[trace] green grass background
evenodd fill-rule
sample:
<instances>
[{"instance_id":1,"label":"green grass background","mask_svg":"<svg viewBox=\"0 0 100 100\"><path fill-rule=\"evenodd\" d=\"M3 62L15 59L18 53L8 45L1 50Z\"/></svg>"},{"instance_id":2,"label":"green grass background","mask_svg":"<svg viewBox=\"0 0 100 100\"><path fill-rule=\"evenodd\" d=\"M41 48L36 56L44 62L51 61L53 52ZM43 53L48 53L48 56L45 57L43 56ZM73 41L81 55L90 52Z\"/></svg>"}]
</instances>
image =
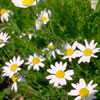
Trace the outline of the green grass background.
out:
<instances>
[{"instance_id":1,"label":"green grass background","mask_svg":"<svg viewBox=\"0 0 100 100\"><path fill-rule=\"evenodd\" d=\"M2 75L2 67L4 66L5 62L9 61L14 56L22 55L21 56L26 62L26 58L31 54L35 53L42 54L41 50L46 46L48 45L48 43L52 41L57 44L57 45L59 49L64 42L72 43L75 41L77 41L83 44L84 44L84 39L86 39L90 42L93 38L97 43L98 41L98 46L96 47L100 47L100 2L98 3L97 8L96 10L92 10L90 5L90 1L88 0L47 0L44 2L41 1L37 6L33 6L32 9L35 13L39 13L45 8L46 8L52 11L52 15L50 21L45 27L49 30L47 32L44 27L40 28L42 29L38 31L35 30L35 17L29 8L24 9L15 7L11 1L12 0L0 0L0 9L5 8L10 10L14 12L14 15L10 17L10 21L0 26L0 30L4 27L8 27L2 32L7 32L11 37L10 42L4 47L0 49L0 75ZM97 100L100 100L100 53L98 53L98 59L92 58L90 64L86 63L78 64L75 62L79 59L76 59L71 62L67 60L63 61L64 62L68 61L68 69L72 69L76 72L73 76L73 80L72 81L68 81L67 85L65 86L61 89L54 88L53 85L50 85L48 80L45 79L46 75L48 75L46 69L49 68L50 64L54 64L55 61L60 61L62 57L59 57L55 60L51 58L51 59L46 61L45 63L46 67L40 70L39 72L31 70L32 71L27 71L27 67L26 65L22 65L21 67L23 72L27 77L26 82L24 83L18 83L18 87L19 89L18 93L14 93L10 91L11 81L11 80L5 77L1 77L0 80L0 100L5 100L5 96L7 96L10 98L7 100L11 100L11 98L15 97L19 97L23 96L25 98L29 98L33 100L50 100L62 100L74 100L74 97L68 96L67 93L68 92L72 89L71 83L77 83L81 77L85 79L87 83L91 80L95 80L93 82L98 84L97 88L96 88L99 92L96 94L98 98ZM22 39L18 38L21 32L26 32L29 31L37 34L37 37L33 37L31 41L30 42L27 36ZM12 34L12 32L13 31L16 33Z\"/></svg>"}]
</instances>

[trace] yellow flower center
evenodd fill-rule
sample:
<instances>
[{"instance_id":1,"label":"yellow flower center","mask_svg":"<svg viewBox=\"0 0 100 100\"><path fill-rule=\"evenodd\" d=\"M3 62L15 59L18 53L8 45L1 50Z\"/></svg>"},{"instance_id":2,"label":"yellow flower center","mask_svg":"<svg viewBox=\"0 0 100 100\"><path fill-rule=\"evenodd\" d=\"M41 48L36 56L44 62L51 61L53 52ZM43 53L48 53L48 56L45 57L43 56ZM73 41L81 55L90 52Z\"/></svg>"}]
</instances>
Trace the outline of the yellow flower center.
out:
<instances>
[{"instance_id":1,"label":"yellow flower center","mask_svg":"<svg viewBox=\"0 0 100 100\"><path fill-rule=\"evenodd\" d=\"M84 55L86 56L90 56L92 54L92 50L88 48L87 47L84 51Z\"/></svg>"},{"instance_id":2,"label":"yellow flower center","mask_svg":"<svg viewBox=\"0 0 100 100\"><path fill-rule=\"evenodd\" d=\"M89 94L89 93L88 89L84 88L80 89L79 93L82 98L84 98L88 96Z\"/></svg>"},{"instance_id":3,"label":"yellow flower center","mask_svg":"<svg viewBox=\"0 0 100 100\"><path fill-rule=\"evenodd\" d=\"M0 14L2 15L8 11L5 9L1 9Z\"/></svg>"},{"instance_id":4,"label":"yellow flower center","mask_svg":"<svg viewBox=\"0 0 100 100\"><path fill-rule=\"evenodd\" d=\"M70 48L66 50L66 54L67 56L71 56L74 52L74 50Z\"/></svg>"},{"instance_id":5,"label":"yellow flower center","mask_svg":"<svg viewBox=\"0 0 100 100\"><path fill-rule=\"evenodd\" d=\"M18 78L18 75L16 74L14 74L11 79L12 79L13 82L16 82Z\"/></svg>"},{"instance_id":6,"label":"yellow flower center","mask_svg":"<svg viewBox=\"0 0 100 100\"><path fill-rule=\"evenodd\" d=\"M31 32L27 32L27 35L31 35Z\"/></svg>"},{"instance_id":7,"label":"yellow flower center","mask_svg":"<svg viewBox=\"0 0 100 100\"><path fill-rule=\"evenodd\" d=\"M65 76L65 72L61 70L60 70L56 72L56 77L59 78L63 78Z\"/></svg>"},{"instance_id":8,"label":"yellow flower center","mask_svg":"<svg viewBox=\"0 0 100 100\"><path fill-rule=\"evenodd\" d=\"M42 17L42 21L44 22L47 21L47 17L43 16L45 17Z\"/></svg>"},{"instance_id":9,"label":"yellow flower center","mask_svg":"<svg viewBox=\"0 0 100 100\"><path fill-rule=\"evenodd\" d=\"M0 39L0 44L4 43L4 40Z\"/></svg>"},{"instance_id":10,"label":"yellow flower center","mask_svg":"<svg viewBox=\"0 0 100 100\"><path fill-rule=\"evenodd\" d=\"M33 57L32 63L34 64L38 64L40 61L40 59L36 57L34 59Z\"/></svg>"},{"instance_id":11,"label":"yellow flower center","mask_svg":"<svg viewBox=\"0 0 100 100\"><path fill-rule=\"evenodd\" d=\"M54 49L57 48L53 45L50 45L49 47L50 49Z\"/></svg>"},{"instance_id":12,"label":"yellow flower center","mask_svg":"<svg viewBox=\"0 0 100 100\"><path fill-rule=\"evenodd\" d=\"M17 71L15 70L19 67L18 66L17 64L13 64L11 67L11 71Z\"/></svg>"},{"instance_id":13,"label":"yellow flower center","mask_svg":"<svg viewBox=\"0 0 100 100\"><path fill-rule=\"evenodd\" d=\"M24 6L28 5L31 6L34 2L34 0L23 0L22 5Z\"/></svg>"}]
</instances>

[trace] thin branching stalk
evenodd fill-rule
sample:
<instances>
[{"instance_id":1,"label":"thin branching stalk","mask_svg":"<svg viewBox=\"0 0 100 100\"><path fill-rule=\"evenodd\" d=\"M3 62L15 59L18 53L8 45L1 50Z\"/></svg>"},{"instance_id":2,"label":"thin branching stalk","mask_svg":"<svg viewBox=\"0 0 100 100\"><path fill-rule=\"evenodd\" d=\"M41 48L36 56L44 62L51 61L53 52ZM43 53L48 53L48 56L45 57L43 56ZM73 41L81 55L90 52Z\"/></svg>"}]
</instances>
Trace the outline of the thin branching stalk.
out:
<instances>
[{"instance_id":1,"label":"thin branching stalk","mask_svg":"<svg viewBox=\"0 0 100 100\"><path fill-rule=\"evenodd\" d=\"M33 15L37 18L38 17L35 13L31 7L29 7L29 8Z\"/></svg>"}]
</instances>

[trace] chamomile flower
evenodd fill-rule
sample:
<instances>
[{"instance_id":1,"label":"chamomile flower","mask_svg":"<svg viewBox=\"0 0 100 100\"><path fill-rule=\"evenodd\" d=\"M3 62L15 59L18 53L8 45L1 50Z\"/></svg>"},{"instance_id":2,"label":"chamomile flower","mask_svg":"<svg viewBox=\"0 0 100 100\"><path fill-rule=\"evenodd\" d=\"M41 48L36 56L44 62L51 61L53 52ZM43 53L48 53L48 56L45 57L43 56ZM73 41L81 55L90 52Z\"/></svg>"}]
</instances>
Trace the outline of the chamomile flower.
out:
<instances>
[{"instance_id":1,"label":"chamomile flower","mask_svg":"<svg viewBox=\"0 0 100 100\"><path fill-rule=\"evenodd\" d=\"M37 35L33 33L29 32L25 33L27 34L29 39L31 40L33 35L35 38Z\"/></svg>"},{"instance_id":2,"label":"chamomile flower","mask_svg":"<svg viewBox=\"0 0 100 100\"><path fill-rule=\"evenodd\" d=\"M22 75L14 74L11 79L13 83L11 88L12 92L14 90L16 93L18 91L17 82L24 82L25 80L20 76Z\"/></svg>"},{"instance_id":3,"label":"chamomile flower","mask_svg":"<svg viewBox=\"0 0 100 100\"><path fill-rule=\"evenodd\" d=\"M23 31L19 37L20 38L21 38L27 35L30 40L31 40L34 35L34 37L38 36L34 33L32 33L28 31L29 32L24 33Z\"/></svg>"},{"instance_id":4,"label":"chamomile flower","mask_svg":"<svg viewBox=\"0 0 100 100\"><path fill-rule=\"evenodd\" d=\"M77 40L76 43L75 41L71 47L71 45L67 43L67 44L63 46L65 46L65 50L64 57L61 59L67 59L68 58L71 63L72 59L72 58L76 58L77 56L76 48L78 43Z\"/></svg>"},{"instance_id":5,"label":"chamomile flower","mask_svg":"<svg viewBox=\"0 0 100 100\"><path fill-rule=\"evenodd\" d=\"M93 89L97 86L97 84L93 84L92 86L93 80L90 81L88 85L86 85L86 81L85 83L84 79L81 78L79 81L80 82L76 84L72 83L72 85L74 89L69 92L68 95L73 96L78 96L73 100L91 100L96 99L96 96L94 96L96 92L97 93L99 91Z\"/></svg>"},{"instance_id":6,"label":"chamomile flower","mask_svg":"<svg viewBox=\"0 0 100 100\"><path fill-rule=\"evenodd\" d=\"M77 47L81 50L79 52L77 49L78 56L81 57L78 62L79 63L84 62L88 62L89 64L91 57L97 58L96 54L95 56L94 54L98 52L99 52L99 50L100 48L96 48L97 43L94 43L94 40L91 41L89 45L87 41L88 40L84 40L85 42L85 46L84 46L81 44L79 42Z\"/></svg>"},{"instance_id":7,"label":"chamomile flower","mask_svg":"<svg viewBox=\"0 0 100 100\"><path fill-rule=\"evenodd\" d=\"M1 32L0 35L0 47L1 49L4 45L5 47L5 44L9 41L7 40L11 37L7 35L9 34Z\"/></svg>"},{"instance_id":8,"label":"chamomile flower","mask_svg":"<svg viewBox=\"0 0 100 100\"><path fill-rule=\"evenodd\" d=\"M12 11L5 9L1 9L0 13L1 17L1 21L4 22L4 20L8 22L10 14L13 14Z\"/></svg>"},{"instance_id":9,"label":"chamomile flower","mask_svg":"<svg viewBox=\"0 0 100 100\"><path fill-rule=\"evenodd\" d=\"M50 10L47 11L45 8L42 12L41 10L41 13L38 19L41 19L43 23L43 24L47 24L47 23L50 19L48 18L52 15Z\"/></svg>"},{"instance_id":10,"label":"chamomile flower","mask_svg":"<svg viewBox=\"0 0 100 100\"><path fill-rule=\"evenodd\" d=\"M38 71L40 68L41 66L43 68L45 65L41 62L45 61L45 58L41 57L43 56L38 56L38 55L34 53L34 56L30 55L28 59L28 62L26 64L30 65L28 66L28 70L30 70L33 66L33 69Z\"/></svg>"},{"instance_id":11,"label":"chamomile flower","mask_svg":"<svg viewBox=\"0 0 100 100\"><path fill-rule=\"evenodd\" d=\"M72 80L72 77L71 77L74 73L74 71L73 70L69 70L65 71L66 69L67 63L64 63L64 65L61 61L60 63L56 62L54 67L54 65L51 65L51 69L47 69L47 71L52 75L47 76L46 79L50 79L50 83L49 81L50 84L54 83L54 87L59 87L67 84L66 79L68 80Z\"/></svg>"},{"instance_id":12,"label":"chamomile flower","mask_svg":"<svg viewBox=\"0 0 100 100\"><path fill-rule=\"evenodd\" d=\"M20 56L19 55L16 59L15 55L12 60L9 61L11 62L6 62L5 64L7 65L3 67L3 76L9 76L10 78L16 73L22 69L18 67L21 66L24 62L24 60L21 60Z\"/></svg>"},{"instance_id":13,"label":"chamomile flower","mask_svg":"<svg viewBox=\"0 0 100 100\"><path fill-rule=\"evenodd\" d=\"M91 0L91 8L95 10L98 3L98 0Z\"/></svg>"},{"instance_id":14,"label":"chamomile flower","mask_svg":"<svg viewBox=\"0 0 100 100\"><path fill-rule=\"evenodd\" d=\"M39 0L35 1L37 0L11 0L13 4L17 7L23 8L27 8L27 7L36 5L37 3L38 1L39 3Z\"/></svg>"},{"instance_id":15,"label":"chamomile flower","mask_svg":"<svg viewBox=\"0 0 100 100\"><path fill-rule=\"evenodd\" d=\"M51 57L52 55L55 60L56 56L56 52L58 55L62 55L61 51L58 49L56 47L53 43L54 42L50 42L47 48L45 48L42 50L43 54L46 50L49 51L48 55L49 53Z\"/></svg>"}]
</instances>

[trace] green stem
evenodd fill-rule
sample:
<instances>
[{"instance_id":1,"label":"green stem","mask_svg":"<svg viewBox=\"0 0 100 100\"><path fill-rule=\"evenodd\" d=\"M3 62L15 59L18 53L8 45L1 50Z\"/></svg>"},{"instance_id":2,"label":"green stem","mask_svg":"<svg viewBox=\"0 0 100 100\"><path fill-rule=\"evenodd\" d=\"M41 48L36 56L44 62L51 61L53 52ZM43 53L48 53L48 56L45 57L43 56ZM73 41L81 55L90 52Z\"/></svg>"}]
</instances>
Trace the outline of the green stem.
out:
<instances>
[{"instance_id":1,"label":"green stem","mask_svg":"<svg viewBox=\"0 0 100 100\"><path fill-rule=\"evenodd\" d=\"M26 45L28 44L21 39L15 35L16 38L25 44L26 48L30 49L33 53L33 48L29 47L29 45Z\"/></svg>"},{"instance_id":2,"label":"green stem","mask_svg":"<svg viewBox=\"0 0 100 100\"><path fill-rule=\"evenodd\" d=\"M25 78L31 80L31 79L22 72L19 72L25 80ZM36 87L34 84L34 87L38 89L37 86L41 86L41 85L34 81L32 81L33 83L37 85Z\"/></svg>"},{"instance_id":3,"label":"green stem","mask_svg":"<svg viewBox=\"0 0 100 100\"><path fill-rule=\"evenodd\" d=\"M55 35L54 29L53 29L51 21L50 22L50 27L52 31L53 36L55 37L63 43L64 43L63 38L62 40L59 36Z\"/></svg>"},{"instance_id":4,"label":"green stem","mask_svg":"<svg viewBox=\"0 0 100 100\"><path fill-rule=\"evenodd\" d=\"M37 18L38 17L34 12L30 6L29 8L33 15Z\"/></svg>"},{"instance_id":5,"label":"green stem","mask_svg":"<svg viewBox=\"0 0 100 100\"><path fill-rule=\"evenodd\" d=\"M12 27L11 27L14 31L18 33L18 34L21 33L21 32L16 23L13 19L10 19L10 21L12 25Z\"/></svg>"},{"instance_id":6,"label":"green stem","mask_svg":"<svg viewBox=\"0 0 100 100\"><path fill-rule=\"evenodd\" d=\"M64 42L60 37L55 35L52 25L50 25L50 27L52 31L52 32L48 30L45 26L46 25L43 25L44 29L50 34L51 34L51 38L52 36L57 42L58 40L61 41L63 43Z\"/></svg>"},{"instance_id":7,"label":"green stem","mask_svg":"<svg viewBox=\"0 0 100 100\"><path fill-rule=\"evenodd\" d=\"M44 24L43 26L45 30L46 31L50 34L52 34L45 26Z\"/></svg>"},{"instance_id":8,"label":"green stem","mask_svg":"<svg viewBox=\"0 0 100 100\"><path fill-rule=\"evenodd\" d=\"M50 27L52 31L52 34L55 35L52 25L51 20L50 23Z\"/></svg>"},{"instance_id":9,"label":"green stem","mask_svg":"<svg viewBox=\"0 0 100 100\"><path fill-rule=\"evenodd\" d=\"M37 5L38 1L36 0L36 9L38 14L38 3Z\"/></svg>"},{"instance_id":10,"label":"green stem","mask_svg":"<svg viewBox=\"0 0 100 100\"><path fill-rule=\"evenodd\" d=\"M5 55L6 54L9 59L10 59L9 53L7 53L7 50L4 50Z\"/></svg>"}]
</instances>

